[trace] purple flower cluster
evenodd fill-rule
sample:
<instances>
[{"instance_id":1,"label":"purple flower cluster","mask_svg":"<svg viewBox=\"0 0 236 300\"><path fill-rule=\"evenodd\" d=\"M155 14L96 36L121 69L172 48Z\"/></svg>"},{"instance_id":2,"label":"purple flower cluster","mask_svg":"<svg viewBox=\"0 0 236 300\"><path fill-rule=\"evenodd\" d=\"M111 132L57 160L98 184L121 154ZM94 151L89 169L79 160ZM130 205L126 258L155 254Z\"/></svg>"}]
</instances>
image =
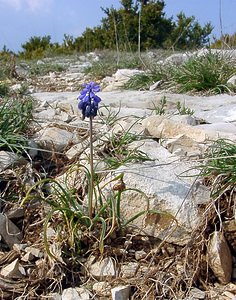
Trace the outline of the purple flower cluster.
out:
<instances>
[{"instance_id":1,"label":"purple flower cluster","mask_svg":"<svg viewBox=\"0 0 236 300\"><path fill-rule=\"evenodd\" d=\"M96 93L100 91L100 86L94 82L91 82L87 84L82 85L84 86L84 88L80 93L80 94L77 99L79 100L78 107L82 112L83 119L86 117L95 117L97 114L98 109L98 105L101 100L102 99L95 94Z\"/></svg>"}]
</instances>

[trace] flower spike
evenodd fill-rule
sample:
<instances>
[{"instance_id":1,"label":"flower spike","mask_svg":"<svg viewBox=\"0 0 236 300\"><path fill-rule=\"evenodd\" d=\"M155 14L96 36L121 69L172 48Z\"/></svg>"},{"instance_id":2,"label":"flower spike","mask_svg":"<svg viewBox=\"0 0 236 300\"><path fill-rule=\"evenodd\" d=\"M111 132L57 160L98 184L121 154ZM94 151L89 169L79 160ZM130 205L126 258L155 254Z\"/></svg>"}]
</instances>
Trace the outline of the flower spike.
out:
<instances>
[{"instance_id":1,"label":"flower spike","mask_svg":"<svg viewBox=\"0 0 236 300\"><path fill-rule=\"evenodd\" d=\"M102 99L95 94L100 91L100 86L94 82L91 82L83 85L84 87L77 99L79 100L78 107L82 112L83 119L86 117L90 118L90 117L94 118L97 114L98 109L98 105L101 100Z\"/></svg>"}]
</instances>

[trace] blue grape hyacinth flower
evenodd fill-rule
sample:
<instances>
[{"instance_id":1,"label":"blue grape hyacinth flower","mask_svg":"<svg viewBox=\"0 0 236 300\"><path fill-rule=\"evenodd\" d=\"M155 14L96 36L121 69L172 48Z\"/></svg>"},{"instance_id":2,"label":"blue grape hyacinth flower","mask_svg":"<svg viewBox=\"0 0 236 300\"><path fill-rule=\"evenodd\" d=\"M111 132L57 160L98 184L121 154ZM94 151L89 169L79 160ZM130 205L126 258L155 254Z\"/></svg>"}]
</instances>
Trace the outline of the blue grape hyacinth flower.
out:
<instances>
[{"instance_id":1,"label":"blue grape hyacinth flower","mask_svg":"<svg viewBox=\"0 0 236 300\"><path fill-rule=\"evenodd\" d=\"M84 88L80 93L80 94L77 99L79 100L78 107L82 112L82 118L88 117L88 118L92 117L92 118L96 116L97 114L98 109L98 105L101 100L102 99L95 94L100 91L100 86L94 82L91 82L87 84L82 85L84 86Z\"/></svg>"}]
</instances>

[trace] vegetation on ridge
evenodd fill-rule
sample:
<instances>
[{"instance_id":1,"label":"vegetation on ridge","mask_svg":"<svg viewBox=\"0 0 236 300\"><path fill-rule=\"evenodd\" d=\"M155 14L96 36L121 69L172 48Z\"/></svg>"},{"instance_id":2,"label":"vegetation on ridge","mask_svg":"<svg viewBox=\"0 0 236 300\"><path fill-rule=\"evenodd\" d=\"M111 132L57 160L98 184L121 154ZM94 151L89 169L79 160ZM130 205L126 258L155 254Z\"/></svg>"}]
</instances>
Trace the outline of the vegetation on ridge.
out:
<instances>
[{"instance_id":1,"label":"vegetation on ridge","mask_svg":"<svg viewBox=\"0 0 236 300\"><path fill-rule=\"evenodd\" d=\"M87 52L107 49L121 51L134 51L158 48L170 49L180 49L184 50L198 48L209 44L209 36L213 29L212 25L208 23L203 26L196 20L194 16L187 17L183 12L178 13L176 22L172 18L168 18L164 12L165 4L164 0L135 1L131 0L120 0L121 7L117 9L113 7L109 8L101 8L106 16L101 20L101 24L93 28L88 28L83 32L81 36L75 37L65 34L62 44L56 43L52 43L50 35L46 35L42 37L34 36L22 45L23 51L19 52L20 57L28 59L39 58L46 56L53 55L67 54L75 52ZM5 46L3 52L7 50Z\"/></svg>"}]
</instances>

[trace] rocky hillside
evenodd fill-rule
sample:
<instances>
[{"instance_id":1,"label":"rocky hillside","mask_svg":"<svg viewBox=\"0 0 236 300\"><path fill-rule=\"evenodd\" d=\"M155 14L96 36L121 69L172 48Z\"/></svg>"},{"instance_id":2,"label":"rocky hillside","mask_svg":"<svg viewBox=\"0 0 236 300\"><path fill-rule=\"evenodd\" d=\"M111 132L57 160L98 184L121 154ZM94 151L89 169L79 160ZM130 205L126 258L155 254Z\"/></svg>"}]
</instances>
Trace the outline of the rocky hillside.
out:
<instances>
[{"instance_id":1,"label":"rocky hillside","mask_svg":"<svg viewBox=\"0 0 236 300\"><path fill-rule=\"evenodd\" d=\"M33 74L29 63L17 62L15 66L15 79L9 83L10 87L9 97L23 102L28 96L32 101L32 115L24 131L25 142L13 147L12 142L4 143L2 138L0 156L1 191L0 236L0 287L3 299L151 299L234 299L236 295L236 201L235 195L236 163L236 119L235 72L227 80L227 88L224 93L202 92L177 93L175 87L163 79L152 82L139 90L124 90L125 86L133 76L147 74L146 70L136 69L118 69L113 75L101 77L87 71L102 59L94 53L80 57L58 59L52 63L63 67L61 71L50 71L45 75ZM98 115L93 121L92 139L93 143L94 192L92 217L88 212L91 177L91 129L89 119L82 120L77 98L83 83L96 79L103 89L98 94L102 100ZM155 60L155 64L180 66L189 61L194 54L176 54L162 60ZM49 58L36 62L37 68L46 68ZM223 54L232 58L236 54L231 51ZM153 54L149 54L149 60L154 60ZM196 54L204 56L204 50ZM1 105L6 105L2 96Z\"/></svg>"}]
</instances>

